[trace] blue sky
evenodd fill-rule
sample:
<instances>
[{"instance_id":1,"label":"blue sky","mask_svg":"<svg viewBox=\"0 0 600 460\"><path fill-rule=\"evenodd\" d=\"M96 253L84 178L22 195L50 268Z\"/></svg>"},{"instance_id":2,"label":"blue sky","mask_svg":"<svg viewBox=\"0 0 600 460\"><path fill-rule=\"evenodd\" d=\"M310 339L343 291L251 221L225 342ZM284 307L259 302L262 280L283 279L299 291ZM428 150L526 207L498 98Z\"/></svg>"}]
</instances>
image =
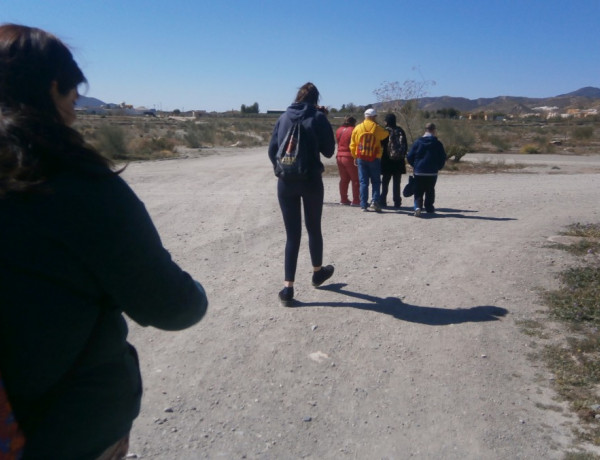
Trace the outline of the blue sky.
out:
<instances>
[{"instance_id":1,"label":"blue sky","mask_svg":"<svg viewBox=\"0 0 600 460\"><path fill-rule=\"evenodd\" d=\"M570 92L586 86L600 87L600 32L600 0L370 0L237 1L219 0L0 0L0 23L11 22L39 27L55 34L70 46L90 85L86 95L110 102L160 109L224 111L258 102L261 111L284 108L292 101L299 86L311 80L321 91L321 104L338 108L350 102L361 106L376 101L373 91L385 81L425 80L436 82L429 87L428 95L474 98L504 96L548 97Z\"/></svg>"}]
</instances>

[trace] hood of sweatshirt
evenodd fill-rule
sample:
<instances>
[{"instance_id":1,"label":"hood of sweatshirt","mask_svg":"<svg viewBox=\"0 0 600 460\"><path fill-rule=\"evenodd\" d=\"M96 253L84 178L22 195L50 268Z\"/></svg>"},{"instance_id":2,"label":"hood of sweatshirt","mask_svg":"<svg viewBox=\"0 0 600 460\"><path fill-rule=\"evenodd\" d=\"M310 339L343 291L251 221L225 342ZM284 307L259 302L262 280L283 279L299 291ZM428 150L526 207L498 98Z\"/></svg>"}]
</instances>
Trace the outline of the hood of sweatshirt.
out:
<instances>
[{"instance_id":1,"label":"hood of sweatshirt","mask_svg":"<svg viewBox=\"0 0 600 460\"><path fill-rule=\"evenodd\" d=\"M305 118L310 115L313 115L316 111L316 106L302 102L298 103L294 103L289 106L286 111L291 121L294 122L301 118Z\"/></svg>"},{"instance_id":2,"label":"hood of sweatshirt","mask_svg":"<svg viewBox=\"0 0 600 460\"><path fill-rule=\"evenodd\" d=\"M430 136L425 135L427 136L423 136L420 138L420 142L424 145L429 146L433 144L437 139L435 136L429 135Z\"/></svg>"}]
</instances>

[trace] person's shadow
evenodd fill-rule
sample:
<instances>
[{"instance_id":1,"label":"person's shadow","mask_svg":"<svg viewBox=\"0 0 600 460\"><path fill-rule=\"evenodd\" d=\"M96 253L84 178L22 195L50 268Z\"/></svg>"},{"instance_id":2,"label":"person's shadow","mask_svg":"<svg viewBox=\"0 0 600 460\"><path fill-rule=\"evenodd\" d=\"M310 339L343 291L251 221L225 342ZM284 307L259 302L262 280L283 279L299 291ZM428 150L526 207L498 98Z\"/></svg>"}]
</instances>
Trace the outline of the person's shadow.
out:
<instances>
[{"instance_id":1,"label":"person's shadow","mask_svg":"<svg viewBox=\"0 0 600 460\"><path fill-rule=\"evenodd\" d=\"M436 208L435 213L429 213L423 212L420 217L425 219L453 218L479 220L500 221L508 221L517 220L516 218L508 217L497 217L478 215L473 215L480 211L474 210L447 208ZM410 206L406 205L399 209L389 206L384 206L380 215L407 215L414 216L414 211ZM339 203L333 202L324 202L324 206L344 206ZM369 212L375 212L371 210Z\"/></svg>"},{"instance_id":2,"label":"person's shadow","mask_svg":"<svg viewBox=\"0 0 600 460\"><path fill-rule=\"evenodd\" d=\"M497 321L508 313L506 309L494 306L476 306L469 308L448 309L436 307L426 307L407 304L395 297L389 297L383 298L351 291L343 288L348 285L344 283L337 283L318 288L334 292L363 301L317 302L302 302L297 300L293 301L292 307L348 307L373 311L390 315L398 319L411 322L435 326L472 322Z\"/></svg>"},{"instance_id":3,"label":"person's shadow","mask_svg":"<svg viewBox=\"0 0 600 460\"><path fill-rule=\"evenodd\" d=\"M449 218L471 219L476 220L505 221L517 220L516 218L506 217L497 217L474 215L468 215L468 213L476 213L479 211L473 210L445 208L436 208L435 213L429 213L423 212L420 217L426 219ZM414 211L411 209L400 209L384 208L384 211L393 214L402 214L413 215Z\"/></svg>"}]
</instances>

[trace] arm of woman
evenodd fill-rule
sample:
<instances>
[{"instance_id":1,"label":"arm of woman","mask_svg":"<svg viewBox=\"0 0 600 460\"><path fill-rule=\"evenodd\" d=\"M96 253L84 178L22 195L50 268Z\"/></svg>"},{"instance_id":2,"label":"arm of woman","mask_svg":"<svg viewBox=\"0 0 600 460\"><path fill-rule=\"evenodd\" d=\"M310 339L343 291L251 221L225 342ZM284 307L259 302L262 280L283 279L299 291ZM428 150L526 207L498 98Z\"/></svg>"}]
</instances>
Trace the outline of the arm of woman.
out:
<instances>
[{"instance_id":1,"label":"arm of woman","mask_svg":"<svg viewBox=\"0 0 600 460\"><path fill-rule=\"evenodd\" d=\"M124 312L140 325L148 325L167 330L180 330L197 323L205 314L208 304L207 296L202 286L176 264L163 246L157 231L143 204L125 182L117 175L111 174L100 177L86 177L74 176L60 184L55 192L58 203L54 209L60 209L64 216L58 216L57 222L67 215L71 217L64 220L59 236L68 249L87 269L95 280L99 290L106 299L106 303Z\"/></svg>"},{"instance_id":2,"label":"arm of woman","mask_svg":"<svg viewBox=\"0 0 600 460\"><path fill-rule=\"evenodd\" d=\"M327 158L331 158L335 151L335 139L332 127L324 113L318 111L315 115L317 136L319 145L319 151Z\"/></svg>"},{"instance_id":3,"label":"arm of woman","mask_svg":"<svg viewBox=\"0 0 600 460\"><path fill-rule=\"evenodd\" d=\"M278 134L279 130L280 120L279 118L274 127L270 141L268 149L268 155L270 160L274 168L276 165L276 156L279 146Z\"/></svg>"}]
</instances>

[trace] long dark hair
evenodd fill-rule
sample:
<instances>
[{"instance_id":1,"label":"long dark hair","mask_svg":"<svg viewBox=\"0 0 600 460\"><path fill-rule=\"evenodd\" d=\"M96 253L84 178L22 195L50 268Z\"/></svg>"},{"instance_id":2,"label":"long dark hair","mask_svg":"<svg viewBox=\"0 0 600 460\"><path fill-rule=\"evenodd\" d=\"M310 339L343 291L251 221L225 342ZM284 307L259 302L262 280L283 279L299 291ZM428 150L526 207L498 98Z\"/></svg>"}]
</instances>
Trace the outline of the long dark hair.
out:
<instances>
[{"instance_id":1,"label":"long dark hair","mask_svg":"<svg viewBox=\"0 0 600 460\"><path fill-rule=\"evenodd\" d=\"M310 104L317 105L319 100L319 92L316 86L312 82L308 82L299 88L295 101L296 103L301 102L305 102Z\"/></svg>"},{"instance_id":2,"label":"long dark hair","mask_svg":"<svg viewBox=\"0 0 600 460\"><path fill-rule=\"evenodd\" d=\"M112 164L87 144L78 132L65 125L55 105L50 92L52 82L56 82L58 93L66 95L81 84L87 82L70 51L58 38L40 29L14 24L0 25L0 197L8 192L29 190L62 170L80 167L85 164L97 164L109 168Z\"/></svg>"}]
</instances>

